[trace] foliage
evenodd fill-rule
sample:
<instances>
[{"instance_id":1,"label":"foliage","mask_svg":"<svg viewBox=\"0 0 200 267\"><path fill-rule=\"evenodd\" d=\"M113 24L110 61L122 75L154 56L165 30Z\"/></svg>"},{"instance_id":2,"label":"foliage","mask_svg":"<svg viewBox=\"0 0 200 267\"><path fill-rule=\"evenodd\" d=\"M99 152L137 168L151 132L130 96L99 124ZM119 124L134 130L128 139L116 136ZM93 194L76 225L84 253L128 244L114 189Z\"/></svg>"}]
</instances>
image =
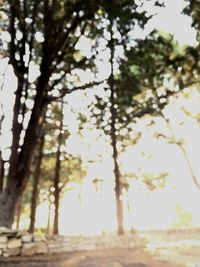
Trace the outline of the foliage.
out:
<instances>
[{"instance_id":1,"label":"foliage","mask_svg":"<svg viewBox=\"0 0 200 267\"><path fill-rule=\"evenodd\" d=\"M68 140L70 133L68 129L67 125L63 125L63 108L61 103L52 103L49 107L47 114L45 128L44 127L45 135L45 140L44 155L41 168L41 172L42 180L40 184L40 188L46 188L46 192L43 192L47 197L49 193L49 189L53 188L53 182L55 170L56 162L56 158L57 150L60 149L61 153L60 155L61 167L59 171L60 173L59 185L61 190L65 191L68 183L74 182L79 184L87 172L82 167L80 155L75 155L69 154L67 150ZM58 145L58 136L60 133L61 130L61 139Z\"/></svg>"},{"instance_id":2,"label":"foliage","mask_svg":"<svg viewBox=\"0 0 200 267\"><path fill-rule=\"evenodd\" d=\"M200 21L199 17L200 13L199 4L199 0L195 0L189 1L190 0L185 0L186 4L187 4L183 11L186 14L192 17L192 27L195 27L199 32L200 28Z\"/></svg>"},{"instance_id":3,"label":"foliage","mask_svg":"<svg viewBox=\"0 0 200 267\"><path fill-rule=\"evenodd\" d=\"M177 219L176 220L173 224L172 227L179 228L183 228L181 227L185 228L190 227L192 226L192 222L193 218L191 213L190 212L185 210L180 204L176 204Z\"/></svg>"},{"instance_id":4,"label":"foliage","mask_svg":"<svg viewBox=\"0 0 200 267\"><path fill-rule=\"evenodd\" d=\"M17 79L17 87L15 91L15 100L13 109L12 132L12 137L11 153L9 161L9 171L5 191L0 196L0 206L3 206L6 201L9 212L3 213L0 217L0 224L6 226L11 227L14 218L14 214L16 203L25 188L28 181L28 174L32 158L42 131L44 119L48 104L52 101L61 98L76 89L84 89L92 85L87 85L78 79L78 70L91 66L88 58L80 54L77 45L82 36L87 36L90 32L95 18L93 17L99 8L99 3L95 1L86 2L78 0L74 1L44 0L40 1L36 0L21 1L15 0L5 0L2 7L6 15L1 25L5 23L8 36L7 45L4 45L4 49L8 51L9 63L12 65L14 73ZM7 201L12 195L12 201ZM35 74L33 78L33 71Z\"/></svg>"},{"instance_id":5,"label":"foliage","mask_svg":"<svg viewBox=\"0 0 200 267\"><path fill-rule=\"evenodd\" d=\"M55 165L55 155L57 147L58 128L61 124L60 119L60 106L56 101L77 90L84 90L100 83L96 78L96 59L101 60L101 51L102 39L104 43L104 47L109 53L109 59L111 74L106 82L104 98L97 94L93 107L98 126L104 129L106 134L113 133L118 141L124 142L124 138L129 138L128 134L134 120L146 114L159 114L168 102L168 97L187 86L199 81L199 62L200 55L199 44L195 47L185 47L181 49L171 36L154 31L146 38L141 40L132 35L135 29L144 27L150 17L144 7L145 1L125 0L109 2L105 0L94 1L68 0L26 0L2 0L0 14L0 35L7 34L7 38L0 44L2 48L1 57L7 57L17 79L17 88L15 88L15 100L13 108L12 133L13 137L9 162L9 169L6 186L4 192L0 193L0 209L5 204L11 205L10 213L0 216L0 223L11 227L15 204L27 185L32 157L35 151L39 139L43 131L47 131L46 138L45 156L42 167L43 182L49 185ZM79 156L66 155L66 140L70 134L66 126L62 131L62 164L61 175L64 183L70 179L74 180L84 174ZM188 1L184 12L192 17L194 26L198 33L196 38L199 42L199 32L200 26L198 0ZM79 74L89 70L93 77L89 83L85 83ZM90 44L89 54L85 55L80 47L83 40L87 40ZM161 1L151 0L152 5L160 5ZM85 121L84 116L80 115L82 125ZM116 54L121 49L121 55ZM11 196L14 201L8 201Z\"/></svg>"}]
</instances>

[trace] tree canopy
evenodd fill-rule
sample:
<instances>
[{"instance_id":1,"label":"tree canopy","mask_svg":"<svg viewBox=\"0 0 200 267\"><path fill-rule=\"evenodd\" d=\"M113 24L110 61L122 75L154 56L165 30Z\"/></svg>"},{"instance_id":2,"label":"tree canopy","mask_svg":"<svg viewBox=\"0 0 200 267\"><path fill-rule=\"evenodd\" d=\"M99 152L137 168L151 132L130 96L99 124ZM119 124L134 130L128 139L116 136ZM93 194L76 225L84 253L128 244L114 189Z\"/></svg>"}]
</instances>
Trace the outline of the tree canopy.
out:
<instances>
[{"instance_id":1,"label":"tree canopy","mask_svg":"<svg viewBox=\"0 0 200 267\"><path fill-rule=\"evenodd\" d=\"M183 12L192 17L192 27L196 28L198 45L181 47L171 34L155 30L141 38L137 36L137 29L142 30L154 14L148 11L145 7L146 2L153 7L163 7L163 1L150 0L146 1L127 0L117 1L94 0L90 1L74 0L26 0L1 0L0 21L1 46L0 59L6 59L8 65L15 77L16 82L9 85L14 96L11 131L12 139L6 173L4 166L4 160L0 150L0 225L10 227L13 223L17 204L25 189L30 178L36 176L32 174L32 169L37 170L37 165L34 160L38 157L41 140L45 142L41 152L43 156L38 167L41 171L45 187L54 176L54 189L57 193L57 208L59 200L60 183L66 184L69 177L66 178L66 171L72 164L73 168L68 174L73 176L75 180L78 175L84 176L85 172L82 168L80 154L66 156L66 147L67 141L71 134L67 126L62 123L68 119L67 109L70 105L69 94L77 92L77 109L79 109L79 97L83 96L81 92L90 89L93 95L92 101L88 100L87 111L95 117L93 126L99 128L109 137L112 153L118 223L118 232L123 234L123 209L121 199L123 192L123 176L120 172L119 155L125 146L131 142L131 134L135 121L147 114L154 116L160 116L167 105L171 96L175 97L192 85L199 86L199 38L200 26L198 1L188 1ZM87 117L84 112L78 111L76 123L77 128L84 127ZM99 61L107 68L107 72L101 80L99 72ZM0 134L4 119L3 113L0 117ZM150 184L148 175L144 174L144 180ZM161 173L161 178L165 178L165 174ZM88 48L82 49L86 43Z\"/></svg>"}]
</instances>

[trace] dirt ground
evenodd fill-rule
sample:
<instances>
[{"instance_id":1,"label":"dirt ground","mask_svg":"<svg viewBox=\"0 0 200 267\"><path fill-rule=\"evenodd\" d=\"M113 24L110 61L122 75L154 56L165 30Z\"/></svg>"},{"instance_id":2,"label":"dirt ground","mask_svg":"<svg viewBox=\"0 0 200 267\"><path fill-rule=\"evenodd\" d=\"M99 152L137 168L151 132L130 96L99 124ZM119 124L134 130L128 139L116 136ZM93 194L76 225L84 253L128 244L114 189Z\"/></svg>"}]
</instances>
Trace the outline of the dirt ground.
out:
<instances>
[{"instance_id":1,"label":"dirt ground","mask_svg":"<svg viewBox=\"0 0 200 267\"><path fill-rule=\"evenodd\" d=\"M133 249L119 249L99 250L83 252L74 252L42 256L26 257L19 257L3 259L0 263L0 267L63 267L170 267L181 267L181 265L171 264L165 260L154 259L154 256L140 248L136 249L132 248Z\"/></svg>"},{"instance_id":2,"label":"dirt ground","mask_svg":"<svg viewBox=\"0 0 200 267\"><path fill-rule=\"evenodd\" d=\"M191 235L176 233L169 234L155 233L142 233L138 236L139 240L142 240L142 245L131 248L120 248L99 250L87 251L65 252L67 253L55 254L41 255L29 257L16 257L4 258L0 257L0 267L200 267L200 230Z\"/></svg>"}]
</instances>

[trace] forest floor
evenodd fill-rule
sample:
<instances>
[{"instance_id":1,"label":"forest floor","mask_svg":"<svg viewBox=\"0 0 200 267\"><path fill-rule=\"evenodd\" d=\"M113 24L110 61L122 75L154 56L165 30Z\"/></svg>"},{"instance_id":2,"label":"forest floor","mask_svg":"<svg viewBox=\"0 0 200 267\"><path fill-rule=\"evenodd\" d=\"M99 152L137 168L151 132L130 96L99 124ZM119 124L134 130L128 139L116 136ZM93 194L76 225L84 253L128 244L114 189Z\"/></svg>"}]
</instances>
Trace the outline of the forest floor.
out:
<instances>
[{"instance_id":1,"label":"forest floor","mask_svg":"<svg viewBox=\"0 0 200 267\"><path fill-rule=\"evenodd\" d=\"M182 236L178 233L173 233L169 235L160 233L141 233L137 237L143 240L143 245L130 248L123 248L105 249L89 251L79 251L56 254L40 255L29 257L20 257L0 258L0 267L74 267L200 267L200 234L191 236Z\"/></svg>"}]
</instances>

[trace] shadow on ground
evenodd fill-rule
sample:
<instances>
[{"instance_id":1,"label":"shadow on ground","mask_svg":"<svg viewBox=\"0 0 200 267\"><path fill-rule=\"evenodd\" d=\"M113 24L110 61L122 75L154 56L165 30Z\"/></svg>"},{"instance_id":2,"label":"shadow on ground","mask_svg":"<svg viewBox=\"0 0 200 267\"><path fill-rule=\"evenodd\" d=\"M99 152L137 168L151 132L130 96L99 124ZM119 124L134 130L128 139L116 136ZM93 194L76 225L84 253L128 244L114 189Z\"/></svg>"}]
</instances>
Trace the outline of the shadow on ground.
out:
<instances>
[{"instance_id":1,"label":"shadow on ground","mask_svg":"<svg viewBox=\"0 0 200 267\"><path fill-rule=\"evenodd\" d=\"M27 257L16 257L12 258L0 259L0 267L171 267L182 267L179 265L172 265L168 262L157 259L155 261L154 256L144 250L141 246L140 248L124 249L126 248L120 249L98 250L81 252L70 252L59 254L41 256Z\"/></svg>"}]
</instances>

